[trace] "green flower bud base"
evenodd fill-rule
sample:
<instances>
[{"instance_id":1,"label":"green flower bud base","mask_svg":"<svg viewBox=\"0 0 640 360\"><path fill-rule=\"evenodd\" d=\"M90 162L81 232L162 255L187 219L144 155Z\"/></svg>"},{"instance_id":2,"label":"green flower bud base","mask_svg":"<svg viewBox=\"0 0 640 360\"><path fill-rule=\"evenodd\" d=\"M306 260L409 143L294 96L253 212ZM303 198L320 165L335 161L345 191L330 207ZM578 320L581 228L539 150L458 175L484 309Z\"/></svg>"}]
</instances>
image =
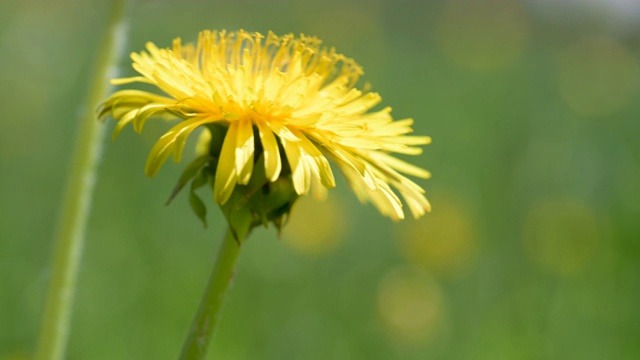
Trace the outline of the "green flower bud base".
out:
<instances>
[{"instance_id":1,"label":"green flower bud base","mask_svg":"<svg viewBox=\"0 0 640 360\"><path fill-rule=\"evenodd\" d=\"M299 196L295 191L291 177L291 170L287 167L283 167L279 178L272 182L267 179L263 166L256 166L247 185L236 185L229 199L221 205L221 209L228 223L228 231L221 245L201 303L192 323L191 329L182 349L180 360L205 359L207 348L220 315L220 310L224 301L225 294L229 287L233 276L235 263L242 245L253 228L261 225L267 227L271 221L279 231L284 225L293 205ZM212 132L207 154L200 155L187 166L169 198L168 203L190 182L189 202L196 215L207 225L206 218L207 210L205 204L195 191L207 185L213 189L218 161L224 137L226 133L226 127L217 125L209 125L205 131ZM260 145L257 141L254 163L262 163L264 159ZM286 158L281 163L287 164Z\"/></svg>"}]
</instances>

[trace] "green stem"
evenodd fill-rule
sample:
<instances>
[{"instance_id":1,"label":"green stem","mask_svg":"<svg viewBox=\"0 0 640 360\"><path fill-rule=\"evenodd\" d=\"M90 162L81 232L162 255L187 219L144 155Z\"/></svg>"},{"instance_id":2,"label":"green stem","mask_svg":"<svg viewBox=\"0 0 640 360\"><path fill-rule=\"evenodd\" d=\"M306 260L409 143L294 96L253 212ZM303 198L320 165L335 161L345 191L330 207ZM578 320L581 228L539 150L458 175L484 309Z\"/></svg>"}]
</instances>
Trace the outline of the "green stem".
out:
<instances>
[{"instance_id":1,"label":"green stem","mask_svg":"<svg viewBox=\"0 0 640 360\"><path fill-rule=\"evenodd\" d=\"M124 19L126 0L112 0L108 28L102 41L98 59L94 69L93 84L90 90L76 142L73 161L66 189L65 198L57 231L51 277L40 330L36 354L37 360L59 360L64 358L69 331L72 306L85 232L96 176L97 165L102 144L103 127L96 118L96 110L109 89L108 82L113 73L120 52L124 47L126 26Z\"/></svg>"},{"instance_id":2,"label":"green stem","mask_svg":"<svg viewBox=\"0 0 640 360\"><path fill-rule=\"evenodd\" d=\"M209 278L207 287L202 299L198 310L193 320L190 332L184 343L181 355L179 360L193 360L205 358L208 345L212 337L214 329L220 317L220 310L223 304L227 290L234 274L234 269L241 245L243 239L236 239L233 234L232 231L228 230L221 245L211 274Z\"/></svg>"}]
</instances>

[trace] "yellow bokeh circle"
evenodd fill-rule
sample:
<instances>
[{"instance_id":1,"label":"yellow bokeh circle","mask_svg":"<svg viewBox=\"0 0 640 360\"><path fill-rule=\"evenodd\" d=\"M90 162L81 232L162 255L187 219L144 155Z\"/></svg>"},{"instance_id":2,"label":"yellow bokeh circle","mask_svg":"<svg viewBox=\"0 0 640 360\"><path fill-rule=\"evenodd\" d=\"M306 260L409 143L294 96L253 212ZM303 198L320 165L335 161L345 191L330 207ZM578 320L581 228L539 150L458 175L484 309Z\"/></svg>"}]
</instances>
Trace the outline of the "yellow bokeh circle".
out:
<instances>
[{"instance_id":1,"label":"yellow bokeh circle","mask_svg":"<svg viewBox=\"0 0 640 360\"><path fill-rule=\"evenodd\" d=\"M299 199L296 203L291 214L291 218L287 224L283 229L283 236L286 243L296 250L305 254L318 256L327 254L336 250L342 242L347 226L346 214L337 197L330 197L323 201L318 200L310 196L306 196Z\"/></svg>"},{"instance_id":2,"label":"yellow bokeh circle","mask_svg":"<svg viewBox=\"0 0 640 360\"><path fill-rule=\"evenodd\" d=\"M502 68L513 63L520 58L526 46L529 36L529 22L521 2L514 0L490 0L486 1L468 0L450 0L445 3L443 11L440 15L436 27L437 42L444 54L460 66L480 71L488 71Z\"/></svg>"},{"instance_id":3,"label":"yellow bokeh circle","mask_svg":"<svg viewBox=\"0 0 640 360\"><path fill-rule=\"evenodd\" d=\"M601 231L600 221L591 207L581 203L567 200L552 200L536 204L530 209L525 221L523 231L524 248L528 256L535 265L546 271L563 276L570 276L582 270L593 256L596 249Z\"/></svg>"},{"instance_id":4,"label":"yellow bokeh circle","mask_svg":"<svg viewBox=\"0 0 640 360\"><path fill-rule=\"evenodd\" d=\"M402 254L412 263L423 266L440 275L456 275L469 267L474 259L477 251L477 244L471 218L462 206L451 200L437 201L437 206L432 213L416 221L407 221L398 225L398 241Z\"/></svg>"},{"instance_id":5,"label":"yellow bokeh circle","mask_svg":"<svg viewBox=\"0 0 640 360\"><path fill-rule=\"evenodd\" d=\"M558 83L560 94L570 108L577 113L590 116L605 116L613 113L630 102L638 86L640 74L637 61L625 46L611 37L603 36L596 36L583 39L571 47L560 56L558 67Z\"/></svg>"},{"instance_id":6,"label":"yellow bokeh circle","mask_svg":"<svg viewBox=\"0 0 640 360\"><path fill-rule=\"evenodd\" d=\"M446 319L445 315L442 290L439 285L431 275L422 269L414 267L402 267L393 270L386 275L381 282L378 289L377 304L379 318L386 333L392 341L399 345L410 346L416 346L427 345L443 332Z\"/></svg>"}]
</instances>

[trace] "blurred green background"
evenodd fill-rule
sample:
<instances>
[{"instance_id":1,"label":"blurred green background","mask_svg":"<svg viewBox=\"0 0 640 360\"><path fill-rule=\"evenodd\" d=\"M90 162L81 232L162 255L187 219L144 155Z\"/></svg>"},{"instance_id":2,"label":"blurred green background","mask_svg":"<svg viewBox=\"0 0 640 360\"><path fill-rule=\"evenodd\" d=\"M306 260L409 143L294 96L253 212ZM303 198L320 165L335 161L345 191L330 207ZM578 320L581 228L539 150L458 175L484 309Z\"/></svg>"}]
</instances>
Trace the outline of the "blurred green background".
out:
<instances>
[{"instance_id":1,"label":"blurred green background","mask_svg":"<svg viewBox=\"0 0 640 360\"><path fill-rule=\"evenodd\" d=\"M432 171L433 179L423 182L434 211L422 220L397 223L381 218L373 207L360 205L342 180L325 203L301 202L280 239L274 229L257 229L245 246L210 356L222 359L640 359L640 140L640 3L620 0L352 1L195 1L141 0L134 6L127 52L141 50L147 40L168 47L175 36L191 42L202 28L314 34L365 66L365 77L399 118L414 117L416 132L434 137L424 154L411 160ZM108 11L108 1L54 0L1 1L0 10L0 359L27 359L34 347L47 282L52 240L74 141ZM189 208L184 193L169 207L162 206L185 164L167 163L153 181L142 173L150 147L168 125L150 121L141 137L127 128L116 143L106 141L89 225L69 347L68 359L176 359L202 291L225 226L219 211L210 206L209 229L204 229ZM118 64L123 74L132 74L127 57Z\"/></svg>"}]
</instances>

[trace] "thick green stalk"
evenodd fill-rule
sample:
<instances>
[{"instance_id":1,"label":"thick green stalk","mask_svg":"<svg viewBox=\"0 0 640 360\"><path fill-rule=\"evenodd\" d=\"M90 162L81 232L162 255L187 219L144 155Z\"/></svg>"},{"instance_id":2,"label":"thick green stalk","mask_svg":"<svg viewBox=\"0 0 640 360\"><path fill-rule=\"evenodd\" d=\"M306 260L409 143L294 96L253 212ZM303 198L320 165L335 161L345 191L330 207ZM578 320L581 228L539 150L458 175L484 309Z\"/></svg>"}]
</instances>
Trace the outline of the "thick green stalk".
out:
<instances>
[{"instance_id":1,"label":"thick green stalk","mask_svg":"<svg viewBox=\"0 0 640 360\"><path fill-rule=\"evenodd\" d=\"M36 360L62 360L65 356L69 332L73 300L91 200L96 179L97 165L102 144L104 126L96 119L96 109L109 90L108 81L114 74L117 60L126 40L126 24L124 20L126 0L112 0L107 30L94 69L93 81L82 117L74 151L74 157L67 184L64 202L57 231L51 275L37 346Z\"/></svg>"},{"instance_id":2,"label":"thick green stalk","mask_svg":"<svg viewBox=\"0 0 640 360\"><path fill-rule=\"evenodd\" d=\"M221 245L211 274L209 278L207 287L202 299L198 310L193 320L190 332L184 343L181 355L179 360L199 360L205 358L207 349L220 316L220 311L233 276L235 265L243 239L236 239L232 231L228 230Z\"/></svg>"}]
</instances>

